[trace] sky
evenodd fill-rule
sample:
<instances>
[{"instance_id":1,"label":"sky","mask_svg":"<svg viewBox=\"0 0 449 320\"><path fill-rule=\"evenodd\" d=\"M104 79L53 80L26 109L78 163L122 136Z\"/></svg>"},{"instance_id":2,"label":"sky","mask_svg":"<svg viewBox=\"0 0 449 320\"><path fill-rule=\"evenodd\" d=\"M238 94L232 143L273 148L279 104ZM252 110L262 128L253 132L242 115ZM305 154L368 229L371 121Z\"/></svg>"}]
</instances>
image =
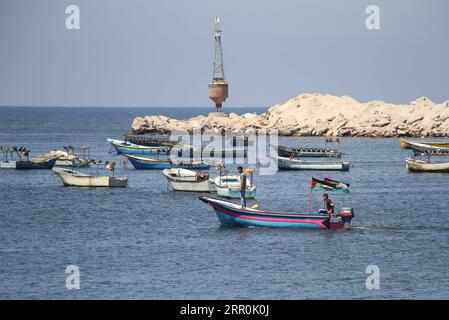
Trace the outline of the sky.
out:
<instances>
[{"instance_id":1,"label":"sky","mask_svg":"<svg viewBox=\"0 0 449 320\"><path fill-rule=\"evenodd\" d=\"M221 0L0 0L0 106L144 106L165 107L214 106L207 96L207 84L211 80L214 44L213 33L215 16L221 16L225 75L229 85L229 97L223 107L268 106L283 102L299 94L320 92L336 95L349 95L360 101L381 100L396 103L408 103L423 95L438 103L449 100L449 0L278 0ZM70 5L77 5L80 10L80 30L66 29L66 8ZM364 11L369 4L379 7L380 30L369 30L364 23L368 16Z\"/></svg>"}]
</instances>

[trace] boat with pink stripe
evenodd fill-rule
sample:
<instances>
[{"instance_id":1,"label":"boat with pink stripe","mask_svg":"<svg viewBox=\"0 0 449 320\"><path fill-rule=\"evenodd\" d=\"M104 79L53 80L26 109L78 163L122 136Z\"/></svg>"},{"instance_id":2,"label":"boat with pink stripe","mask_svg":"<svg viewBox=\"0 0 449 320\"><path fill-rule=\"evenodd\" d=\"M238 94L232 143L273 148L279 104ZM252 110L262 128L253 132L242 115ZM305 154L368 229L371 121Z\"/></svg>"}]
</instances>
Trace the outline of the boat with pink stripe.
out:
<instances>
[{"instance_id":1,"label":"boat with pink stripe","mask_svg":"<svg viewBox=\"0 0 449 320\"><path fill-rule=\"evenodd\" d=\"M221 224L226 225L254 226L261 227L286 228L294 228L317 229L334 230L349 226L354 214L352 208L342 208L340 212L331 216L326 213L322 214L309 214L281 213L271 212L250 208L241 209L241 205L226 201L202 196L199 199L208 204L214 209Z\"/></svg>"}]
</instances>

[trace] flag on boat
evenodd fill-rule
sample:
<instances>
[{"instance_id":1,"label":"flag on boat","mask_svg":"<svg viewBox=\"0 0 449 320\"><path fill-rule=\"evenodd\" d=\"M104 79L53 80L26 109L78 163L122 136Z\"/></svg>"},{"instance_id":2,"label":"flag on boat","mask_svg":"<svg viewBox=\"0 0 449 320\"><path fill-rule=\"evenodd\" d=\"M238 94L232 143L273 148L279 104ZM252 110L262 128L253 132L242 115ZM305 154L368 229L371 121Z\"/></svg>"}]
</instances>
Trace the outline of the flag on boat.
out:
<instances>
[{"instance_id":1,"label":"flag on boat","mask_svg":"<svg viewBox=\"0 0 449 320\"><path fill-rule=\"evenodd\" d=\"M327 178L323 180L319 180L312 177L311 189L314 190L331 191L344 192L348 193L350 184L348 183L338 181Z\"/></svg>"}]
</instances>

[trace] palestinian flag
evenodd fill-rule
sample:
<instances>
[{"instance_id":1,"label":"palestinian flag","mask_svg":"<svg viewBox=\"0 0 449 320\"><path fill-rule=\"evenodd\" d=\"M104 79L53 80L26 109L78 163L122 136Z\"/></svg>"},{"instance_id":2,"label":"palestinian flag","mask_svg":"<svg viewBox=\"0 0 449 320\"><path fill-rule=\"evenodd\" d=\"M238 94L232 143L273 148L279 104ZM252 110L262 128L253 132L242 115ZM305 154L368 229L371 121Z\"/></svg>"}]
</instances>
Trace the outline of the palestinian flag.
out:
<instances>
[{"instance_id":1,"label":"palestinian flag","mask_svg":"<svg viewBox=\"0 0 449 320\"><path fill-rule=\"evenodd\" d=\"M349 188L350 184L348 183L333 180L326 178L325 177L324 181L316 179L312 177L311 189L314 190L331 191L344 192L349 193Z\"/></svg>"}]
</instances>

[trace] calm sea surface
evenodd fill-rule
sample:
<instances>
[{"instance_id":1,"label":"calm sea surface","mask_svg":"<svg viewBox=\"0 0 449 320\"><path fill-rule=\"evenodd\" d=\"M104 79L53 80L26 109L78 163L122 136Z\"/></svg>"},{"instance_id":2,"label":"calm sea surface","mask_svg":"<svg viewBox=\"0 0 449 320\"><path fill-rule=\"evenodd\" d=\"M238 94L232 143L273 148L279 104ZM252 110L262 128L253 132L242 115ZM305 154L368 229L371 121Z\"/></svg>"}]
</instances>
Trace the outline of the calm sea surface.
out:
<instances>
[{"instance_id":1,"label":"calm sea surface","mask_svg":"<svg viewBox=\"0 0 449 320\"><path fill-rule=\"evenodd\" d=\"M129 187L125 189L88 189L63 187L60 180L50 171L17 171L4 169L0 171L0 298L27 298L74 299L83 298L242 299L279 299L424 298L449 299L449 174L413 174L406 171L404 161L409 152L400 149L398 139L356 139L346 138L339 143L345 159L352 162L351 171L344 173L313 173L318 178L328 177L351 182L350 195L330 194L336 205L354 207L356 215L351 229L334 232L278 229L221 227L215 214L209 206L198 200L197 194L171 192L160 171L138 171L119 167L117 174L129 177ZM209 112L202 108L4 108L0 109L0 145L30 147L33 156L69 144L76 146L92 145L94 159L118 162L122 157L111 154L106 138L122 138L122 134L129 131L134 116L158 114L179 118ZM269 176L256 175L257 201L262 208L284 211L306 211L311 172L279 172ZM67 290L65 269L70 263L80 267L81 285L80 290ZM367 290L365 285L368 265L377 265L380 270L380 290ZM282 144L325 146L323 138L281 138ZM235 113L261 112L265 109L234 108ZM318 209L321 193L314 193L314 207Z\"/></svg>"}]
</instances>

